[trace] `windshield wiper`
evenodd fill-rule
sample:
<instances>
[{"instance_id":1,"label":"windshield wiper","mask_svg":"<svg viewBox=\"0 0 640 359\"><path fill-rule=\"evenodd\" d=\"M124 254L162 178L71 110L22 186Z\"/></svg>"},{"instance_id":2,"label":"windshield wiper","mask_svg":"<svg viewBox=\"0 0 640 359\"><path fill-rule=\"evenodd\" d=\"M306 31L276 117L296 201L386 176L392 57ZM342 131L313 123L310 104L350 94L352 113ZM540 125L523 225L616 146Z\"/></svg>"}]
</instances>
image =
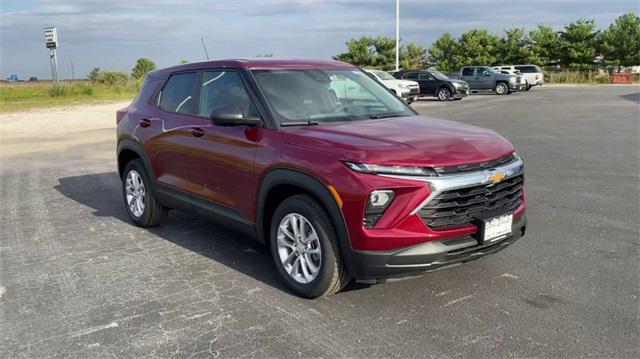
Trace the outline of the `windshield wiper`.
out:
<instances>
[{"instance_id":1,"label":"windshield wiper","mask_svg":"<svg viewBox=\"0 0 640 359\"><path fill-rule=\"evenodd\" d=\"M282 122L281 121L280 126L284 127L291 126L310 126L319 125L319 123L320 122L308 120L310 121L290 121Z\"/></svg>"},{"instance_id":2,"label":"windshield wiper","mask_svg":"<svg viewBox=\"0 0 640 359\"><path fill-rule=\"evenodd\" d=\"M395 117L401 117L408 116L408 115L393 113L389 114L373 114L369 116L369 119L381 119Z\"/></svg>"}]
</instances>

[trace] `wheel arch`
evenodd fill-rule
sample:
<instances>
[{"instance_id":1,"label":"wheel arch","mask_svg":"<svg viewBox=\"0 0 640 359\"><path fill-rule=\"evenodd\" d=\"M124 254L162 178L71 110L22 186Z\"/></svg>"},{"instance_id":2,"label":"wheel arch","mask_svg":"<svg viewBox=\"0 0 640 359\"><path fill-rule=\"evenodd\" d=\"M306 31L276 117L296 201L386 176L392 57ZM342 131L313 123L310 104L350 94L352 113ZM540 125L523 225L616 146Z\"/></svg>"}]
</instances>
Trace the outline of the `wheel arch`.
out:
<instances>
[{"instance_id":1,"label":"wheel arch","mask_svg":"<svg viewBox=\"0 0 640 359\"><path fill-rule=\"evenodd\" d=\"M342 253L346 253L350 248L350 242L345 220L340 207L327 185L315 175L297 169L285 168L277 168L269 171L262 180L259 191L256 224L256 236L261 242L268 243L268 239L272 216L280 202L294 194L308 194L315 198L326 210L335 228Z\"/></svg>"},{"instance_id":2,"label":"wheel arch","mask_svg":"<svg viewBox=\"0 0 640 359\"><path fill-rule=\"evenodd\" d=\"M117 156L118 174L122 179L123 173L127 163L133 159L138 158L142 160L145 168L148 174L153 181L155 178L150 162L142 144L133 140L129 139L124 139L119 141L117 149Z\"/></svg>"}]
</instances>

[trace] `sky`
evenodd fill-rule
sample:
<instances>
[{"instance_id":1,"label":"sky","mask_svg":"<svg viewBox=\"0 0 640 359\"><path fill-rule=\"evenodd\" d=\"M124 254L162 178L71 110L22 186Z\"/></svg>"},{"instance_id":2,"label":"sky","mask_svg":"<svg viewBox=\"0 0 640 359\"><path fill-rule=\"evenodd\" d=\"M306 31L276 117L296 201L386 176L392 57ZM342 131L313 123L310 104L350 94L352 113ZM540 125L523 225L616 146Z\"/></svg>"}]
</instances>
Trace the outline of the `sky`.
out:
<instances>
[{"instance_id":1,"label":"sky","mask_svg":"<svg viewBox=\"0 0 640 359\"><path fill-rule=\"evenodd\" d=\"M0 75L3 79L14 73L24 80L33 75L43 79L51 77L48 51L44 44L43 27L54 26L58 27L59 41L58 57L60 78L71 78L71 64L73 60L76 78L84 78L92 68L99 67L105 70L122 70L129 73L137 58L146 57L154 61L160 68L178 64L181 60L198 61L205 59L201 41L203 37L211 58L252 57L263 54L272 54L276 57L328 58L345 50L345 41L362 35L395 37L395 0L112 0L0 0ZM605 28L617 17L628 12L640 13L640 0L401 0L400 27L402 43L414 42L427 47L445 31L456 35L473 28L483 28L500 35L505 28L521 27L530 30L540 22L558 29L579 18L594 19L598 27Z\"/></svg>"}]
</instances>

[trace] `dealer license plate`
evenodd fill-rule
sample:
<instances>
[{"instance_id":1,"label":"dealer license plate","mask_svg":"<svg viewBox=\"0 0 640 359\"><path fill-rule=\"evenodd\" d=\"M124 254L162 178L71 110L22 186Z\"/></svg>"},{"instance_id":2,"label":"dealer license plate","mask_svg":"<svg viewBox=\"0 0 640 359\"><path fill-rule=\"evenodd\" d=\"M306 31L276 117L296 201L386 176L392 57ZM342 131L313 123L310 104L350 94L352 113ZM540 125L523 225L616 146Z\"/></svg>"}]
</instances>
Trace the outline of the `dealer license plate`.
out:
<instances>
[{"instance_id":1,"label":"dealer license plate","mask_svg":"<svg viewBox=\"0 0 640 359\"><path fill-rule=\"evenodd\" d=\"M484 243L490 243L498 240L505 237L511 233L512 229L513 215L509 214L486 220L484 223L483 240Z\"/></svg>"}]
</instances>

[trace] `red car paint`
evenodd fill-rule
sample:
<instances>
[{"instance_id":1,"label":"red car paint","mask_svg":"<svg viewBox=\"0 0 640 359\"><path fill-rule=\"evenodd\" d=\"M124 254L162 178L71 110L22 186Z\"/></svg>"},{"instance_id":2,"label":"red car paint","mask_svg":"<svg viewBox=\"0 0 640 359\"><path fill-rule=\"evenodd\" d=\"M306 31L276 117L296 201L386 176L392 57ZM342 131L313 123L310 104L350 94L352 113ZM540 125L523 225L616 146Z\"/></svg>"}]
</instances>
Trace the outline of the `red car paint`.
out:
<instances>
[{"instance_id":1,"label":"red car paint","mask_svg":"<svg viewBox=\"0 0 640 359\"><path fill-rule=\"evenodd\" d=\"M262 69L333 68L353 68L349 64L334 61L276 60L247 61L243 60L226 60L188 64L151 73L139 96L128 108L118 111L117 116L119 141L129 140L141 144L148 159L153 176L157 182L238 211L247 223L257 223L260 211L259 198L261 184L267 173L276 168L295 169L310 175L336 190L342 203L341 210L349 237L348 246L354 250L379 251L405 248L421 243L475 234L477 228L471 224L454 229L434 230L428 227L417 214L410 214L431 192L428 183L355 172L345 165L345 161L363 163L410 166L444 167L483 162L499 158L514 152L514 145L493 131L465 124L419 116L323 124L307 127L257 128L244 126L224 127L214 125L209 118L165 112L154 103L154 97L168 76L174 72L195 70L232 68L241 70ZM363 228L363 217L368 195L375 189L394 189L396 198L374 228ZM514 218L524 216L525 199L515 211Z\"/></svg>"}]
</instances>

